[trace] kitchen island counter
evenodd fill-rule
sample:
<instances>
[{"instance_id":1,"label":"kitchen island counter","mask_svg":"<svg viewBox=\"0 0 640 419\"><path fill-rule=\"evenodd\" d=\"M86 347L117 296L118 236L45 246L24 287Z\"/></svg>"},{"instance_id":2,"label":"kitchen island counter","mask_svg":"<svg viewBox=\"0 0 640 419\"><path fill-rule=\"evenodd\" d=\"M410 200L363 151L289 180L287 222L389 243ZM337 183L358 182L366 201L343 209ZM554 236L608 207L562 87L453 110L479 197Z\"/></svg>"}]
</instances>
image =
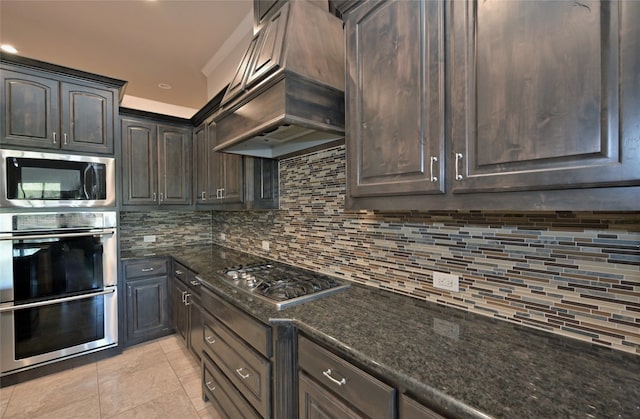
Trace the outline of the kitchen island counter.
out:
<instances>
[{"instance_id":1,"label":"kitchen island counter","mask_svg":"<svg viewBox=\"0 0 640 419\"><path fill-rule=\"evenodd\" d=\"M266 323L292 322L301 332L408 393L440 413L455 417L615 417L628 418L640 416L640 356L622 352L453 308L441 306L379 289L354 284L346 291L282 310L277 310L267 303L236 290L221 279L221 270L246 260L246 254L215 245L200 245L153 250L154 255L173 257L195 271L208 289ZM149 251L122 253L122 259L149 256Z\"/></svg>"}]
</instances>

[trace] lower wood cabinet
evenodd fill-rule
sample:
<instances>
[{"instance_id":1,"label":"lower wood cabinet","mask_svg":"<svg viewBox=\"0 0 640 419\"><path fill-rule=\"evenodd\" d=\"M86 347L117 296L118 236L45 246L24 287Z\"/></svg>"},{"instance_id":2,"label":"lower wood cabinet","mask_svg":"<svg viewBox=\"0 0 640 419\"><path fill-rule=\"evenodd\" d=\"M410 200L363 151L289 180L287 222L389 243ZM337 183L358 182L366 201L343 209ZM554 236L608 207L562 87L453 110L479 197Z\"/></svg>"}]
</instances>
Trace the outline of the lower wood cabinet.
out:
<instances>
[{"instance_id":1,"label":"lower wood cabinet","mask_svg":"<svg viewBox=\"0 0 640 419\"><path fill-rule=\"evenodd\" d=\"M123 270L125 274L126 327L126 345L132 345L169 334L171 330L170 323L168 289L168 267L169 261L165 258L153 258L151 259L130 260L123 262Z\"/></svg>"},{"instance_id":2,"label":"lower wood cabinet","mask_svg":"<svg viewBox=\"0 0 640 419\"><path fill-rule=\"evenodd\" d=\"M399 419L443 419L444 417L423 405L406 395L401 395L399 401Z\"/></svg>"},{"instance_id":3,"label":"lower wood cabinet","mask_svg":"<svg viewBox=\"0 0 640 419\"><path fill-rule=\"evenodd\" d=\"M205 399L211 400L223 414L230 418L243 417L256 417L269 418L274 417L273 408L272 376L271 347L271 328L259 322L216 296L204 288L201 295L204 311L204 332L203 371L203 392Z\"/></svg>"},{"instance_id":4,"label":"lower wood cabinet","mask_svg":"<svg viewBox=\"0 0 640 419\"><path fill-rule=\"evenodd\" d=\"M203 334L203 330L202 311L200 299L200 282L195 278L196 274L183 265L174 261L173 268L171 291L172 310L171 323L177 334L199 360L204 347Z\"/></svg>"},{"instance_id":5,"label":"lower wood cabinet","mask_svg":"<svg viewBox=\"0 0 640 419\"><path fill-rule=\"evenodd\" d=\"M298 337L298 364L302 378L299 382L299 412L301 418L310 418L319 417L315 414L325 411L338 411L348 404L357 418L360 414L372 418L395 418L396 406L396 390L350 363L311 341L303 336Z\"/></svg>"}]
</instances>

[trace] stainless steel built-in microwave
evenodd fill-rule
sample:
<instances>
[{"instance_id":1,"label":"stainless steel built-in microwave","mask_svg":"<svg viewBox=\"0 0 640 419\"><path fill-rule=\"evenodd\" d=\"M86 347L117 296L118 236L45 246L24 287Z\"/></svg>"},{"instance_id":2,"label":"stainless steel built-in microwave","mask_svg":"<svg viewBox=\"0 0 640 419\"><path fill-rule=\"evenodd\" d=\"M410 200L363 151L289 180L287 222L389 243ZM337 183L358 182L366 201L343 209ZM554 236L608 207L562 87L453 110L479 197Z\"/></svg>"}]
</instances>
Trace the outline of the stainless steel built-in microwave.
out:
<instances>
[{"instance_id":1,"label":"stainless steel built-in microwave","mask_svg":"<svg viewBox=\"0 0 640 419\"><path fill-rule=\"evenodd\" d=\"M113 158L47 153L1 149L0 154L0 169L3 176L0 185L0 208L36 208L49 207L53 208L76 207L115 207L115 164Z\"/></svg>"}]
</instances>

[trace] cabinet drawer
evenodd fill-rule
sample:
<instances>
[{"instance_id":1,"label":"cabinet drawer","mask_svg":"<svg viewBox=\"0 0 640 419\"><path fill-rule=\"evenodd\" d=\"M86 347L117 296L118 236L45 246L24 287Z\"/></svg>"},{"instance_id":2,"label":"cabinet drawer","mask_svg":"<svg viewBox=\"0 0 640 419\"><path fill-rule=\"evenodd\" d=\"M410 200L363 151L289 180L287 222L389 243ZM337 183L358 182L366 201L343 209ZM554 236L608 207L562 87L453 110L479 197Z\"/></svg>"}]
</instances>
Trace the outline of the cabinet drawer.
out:
<instances>
[{"instance_id":1,"label":"cabinet drawer","mask_svg":"<svg viewBox=\"0 0 640 419\"><path fill-rule=\"evenodd\" d=\"M265 417L269 417L271 396L270 382L271 366L270 362L264 358L245 343L238 338L222 324L210 316L206 316L204 324L205 352L257 411Z\"/></svg>"},{"instance_id":2,"label":"cabinet drawer","mask_svg":"<svg viewBox=\"0 0 640 419\"><path fill-rule=\"evenodd\" d=\"M201 291L203 308L211 314L218 318L223 324L232 330L259 352L267 358L271 358L271 328L259 322L243 312L218 297L208 290L203 288Z\"/></svg>"},{"instance_id":3,"label":"cabinet drawer","mask_svg":"<svg viewBox=\"0 0 640 419\"><path fill-rule=\"evenodd\" d=\"M444 419L444 417L431 410L425 406L405 395L401 395L400 400L400 410L399 419Z\"/></svg>"},{"instance_id":4,"label":"cabinet drawer","mask_svg":"<svg viewBox=\"0 0 640 419\"><path fill-rule=\"evenodd\" d=\"M298 341L298 355L299 367L305 371L315 380L323 385L367 415L372 418L385 418L394 417L395 407L395 389L385 384L346 361L300 335Z\"/></svg>"},{"instance_id":5,"label":"cabinet drawer","mask_svg":"<svg viewBox=\"0 0 640 419\"><path fill-rule=\"evenodd\" d=\"M200 291L201 283L196 277L196 273L191 270L185 266L179 263L174 261L173 266L173 276L177 278L187 286L189 287L190 291L194 292L199 295Z\"/></svg>"},{"instance_id":6,"label":"cabinet drawer","mask_svg":"<svg viewBox=\"0 0 640 419\"><path fill-rule=\"evenodd\" d=\"M227 418L260 418L260 416L242 396L237 392L232 384L228 381L224 375L207 356L203 355L203 393L214 405L217 411Z\"/></svg>"},{"instance_id":7,"label":"cabinet drawer","mask_svg":"<svg viewBox=\"0 0 640 419\"><path fill-rule=\"evenodd\" d=\"M152 276L167 275L167 263L166 259L141 259L143 260L127 261L125 263L125 275L128 280L135 278Z\"/></svg>"}]
</instances>

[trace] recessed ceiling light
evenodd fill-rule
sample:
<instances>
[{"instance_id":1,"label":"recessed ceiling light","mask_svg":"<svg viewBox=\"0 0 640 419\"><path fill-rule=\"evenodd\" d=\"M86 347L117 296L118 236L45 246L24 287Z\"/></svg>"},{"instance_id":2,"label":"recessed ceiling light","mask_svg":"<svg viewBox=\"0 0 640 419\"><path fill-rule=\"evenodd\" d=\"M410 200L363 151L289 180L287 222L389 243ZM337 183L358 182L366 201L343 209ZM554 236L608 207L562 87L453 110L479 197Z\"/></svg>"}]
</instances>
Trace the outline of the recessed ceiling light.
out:
<instances>
[{"instance_id":1,"label":"recessed ceiling light","mask_svg":"<svg viewBox=\"0 0 640 419\"><path fill-rule=\"evenodd\" d=\"M160 83L159 82L158 87L165 90L169 90L173 87L170 84L166 83Z\"/></svg>"},{"instance_id":2,"label":"recessed ceiling light","mask_svg":"<svg viewBox=\"0 0 640 419\"><path fill-rule=\"evenodd\" d=\"M2 44L1 46L0 44L0 49L5 52L15 54L19 51L16 48L11 45L7 44Z\"/></svg>"}]
</instances>

